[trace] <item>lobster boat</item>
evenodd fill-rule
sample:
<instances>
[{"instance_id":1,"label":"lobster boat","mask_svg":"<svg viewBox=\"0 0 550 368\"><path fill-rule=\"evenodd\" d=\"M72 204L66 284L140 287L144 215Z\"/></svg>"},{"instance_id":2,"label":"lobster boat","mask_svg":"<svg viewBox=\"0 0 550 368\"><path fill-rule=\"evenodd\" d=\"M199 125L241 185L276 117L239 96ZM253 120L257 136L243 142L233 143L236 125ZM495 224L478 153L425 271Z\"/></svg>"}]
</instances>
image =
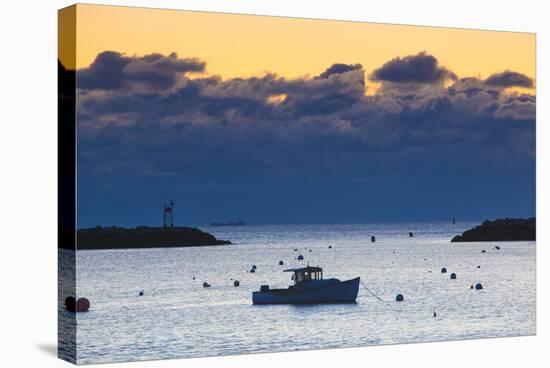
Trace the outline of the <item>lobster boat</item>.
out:
<instances>
[{"instance_id":1,"label":"lobster boat","mask_svg":"<svg viewBox=\"0 0 550 368\"><path fill-rule=\"evenodd\" d=\"M252 293L252 298L253 304L259 305L266 304L306 304L329 303L355 303L358 293L360 277L344 281L334 278L323 279L323 271L321 267L317 267L307 266L309 267L287 269L283 272L291 272L294 284L285 289L272 289L267 285L261 285L260 290Z\"/></svg>"}]
</instances>

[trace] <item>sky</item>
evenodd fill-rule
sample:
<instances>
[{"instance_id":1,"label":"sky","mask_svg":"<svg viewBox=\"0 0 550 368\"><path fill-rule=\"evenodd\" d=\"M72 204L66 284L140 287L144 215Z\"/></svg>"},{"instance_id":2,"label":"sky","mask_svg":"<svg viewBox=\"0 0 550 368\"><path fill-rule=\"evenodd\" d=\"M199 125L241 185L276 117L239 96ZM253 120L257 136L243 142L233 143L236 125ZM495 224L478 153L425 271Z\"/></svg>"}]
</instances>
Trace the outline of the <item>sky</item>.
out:
<instances>
[{"instance_id":1,"label":"sky","mask_svg":"<svg viewBox=\"0 0 550 368\"><path fill-rule=\"evenodd\" d=\"M78 226L161 224L162 204L172 198L176 204L174 219L177 225L198 225L240 219L250 223L352 223L422 221L531 216L535 215L535 34L379 24L86 5L79 5L69 16L60 16L60 30L76 26L76 54L60 46L60 61L69 68L77 69L78 173Z\"/></svg>"}]
</instances>

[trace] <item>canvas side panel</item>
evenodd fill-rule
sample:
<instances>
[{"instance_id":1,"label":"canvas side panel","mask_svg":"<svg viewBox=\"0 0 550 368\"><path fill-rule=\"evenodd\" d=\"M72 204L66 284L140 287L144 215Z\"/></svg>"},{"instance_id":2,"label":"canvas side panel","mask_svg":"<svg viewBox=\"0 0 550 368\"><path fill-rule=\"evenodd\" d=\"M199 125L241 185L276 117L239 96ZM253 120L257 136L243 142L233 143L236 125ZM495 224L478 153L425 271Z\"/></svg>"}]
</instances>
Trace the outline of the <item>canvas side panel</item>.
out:
<instances>
[{"instance_id":1,"label":"canvas side panel","mask_svg":"<svg viewBox=\"0 0 550 368\"><path fill-rule=\"evenodd\" d=\"M75 242L76 220L76 164L76 72L76 5L58 11L58 357L69 362L76 363L76 314L67 311L65 307L66 297L76 297L76 246Z\"/></svg>"}]
</instances>

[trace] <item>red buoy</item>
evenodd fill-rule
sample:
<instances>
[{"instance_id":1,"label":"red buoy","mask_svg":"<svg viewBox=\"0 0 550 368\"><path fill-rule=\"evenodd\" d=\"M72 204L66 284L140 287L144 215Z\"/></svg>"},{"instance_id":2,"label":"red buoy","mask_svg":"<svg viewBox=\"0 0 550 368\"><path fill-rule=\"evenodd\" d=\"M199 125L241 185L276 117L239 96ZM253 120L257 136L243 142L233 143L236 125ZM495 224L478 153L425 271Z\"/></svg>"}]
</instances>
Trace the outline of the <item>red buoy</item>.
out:
<instances>
[{"instance_id":1,"label":"red buoy","mask_svg":"<svg viewBox=\"0 0 550 368\"><path fill-rule=\"evenodd\" d=\"M86 312L88 311L90 307L90 303L88 299L86 298L79 298L76 303L76 311L79 312Z\"/></svg>"}]
</instances>

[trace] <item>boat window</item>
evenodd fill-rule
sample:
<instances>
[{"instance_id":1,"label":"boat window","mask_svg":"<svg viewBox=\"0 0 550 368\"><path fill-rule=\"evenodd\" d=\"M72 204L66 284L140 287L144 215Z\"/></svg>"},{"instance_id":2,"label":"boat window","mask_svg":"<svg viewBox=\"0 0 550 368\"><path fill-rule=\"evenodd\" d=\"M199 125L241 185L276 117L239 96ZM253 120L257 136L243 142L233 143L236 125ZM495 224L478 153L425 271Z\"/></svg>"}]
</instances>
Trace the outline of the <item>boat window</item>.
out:
<instances>
[{"instance_id":1,"label":"boat window","mask_svg":"<svg viewBox=\"0 0 550 368\"><path fill-rule=\"evenodd\" d=\"M306 281L315 280L320 280L323 278L321 270L311 270L309 271L301 270L299 271L295 271L291 278L295 283L295 284L298 283Z\"/></svg>"}]
</instances>

